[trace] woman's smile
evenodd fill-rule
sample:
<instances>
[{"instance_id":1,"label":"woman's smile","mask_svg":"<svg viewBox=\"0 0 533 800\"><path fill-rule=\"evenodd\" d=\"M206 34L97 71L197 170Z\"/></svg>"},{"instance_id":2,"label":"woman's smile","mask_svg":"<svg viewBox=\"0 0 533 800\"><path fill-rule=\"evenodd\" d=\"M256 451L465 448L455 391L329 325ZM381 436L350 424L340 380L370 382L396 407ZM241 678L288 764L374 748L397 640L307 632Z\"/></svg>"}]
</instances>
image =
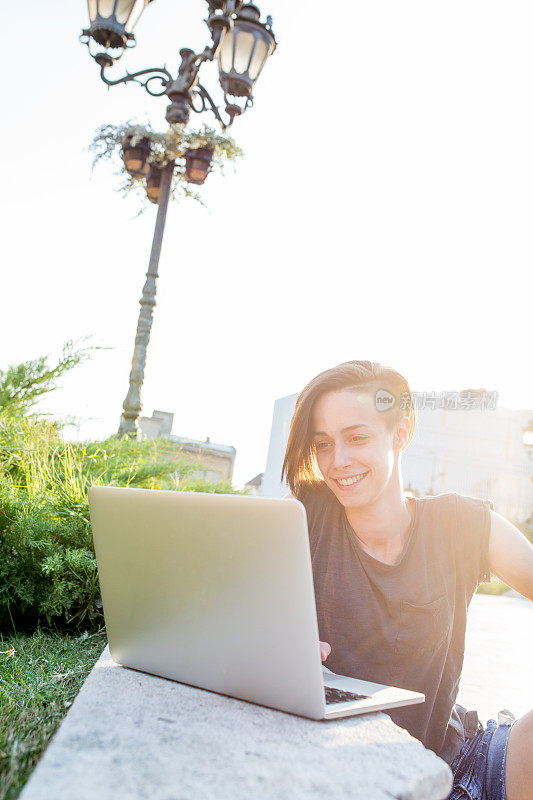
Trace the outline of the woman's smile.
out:
<instances>
[{"instance_id":1,"label":"woman's smile","mask_svg":"<svg viewBox=\"0 0 533 800\"><path fill-rule=\"evenodd\" d=\"M360 484L369 473L368 470L367 472L361 473L344 478L340 479L333 479L336 484L340 489L344 491L349 490L356 486Z\"/></svg>"}]
</instances>

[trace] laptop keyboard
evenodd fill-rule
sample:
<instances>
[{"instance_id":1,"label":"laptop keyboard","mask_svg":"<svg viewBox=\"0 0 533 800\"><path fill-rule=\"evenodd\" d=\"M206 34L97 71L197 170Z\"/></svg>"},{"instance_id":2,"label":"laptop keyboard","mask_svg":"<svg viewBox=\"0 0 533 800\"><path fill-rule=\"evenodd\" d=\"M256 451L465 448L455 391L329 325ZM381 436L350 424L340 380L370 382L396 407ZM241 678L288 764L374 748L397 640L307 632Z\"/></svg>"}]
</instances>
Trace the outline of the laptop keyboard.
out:
<instances>
[{"instance_id":1,"label":"laptop keyboard","mask_svg":"<svg viewBox=\"0 0 533 800\"><path fill-rule=\"evenodd\" d=\"M366 699L370 696L364 695L342 690L327 686L324 686L326 704L343 702Z\"/></svg>"}]
</instances>

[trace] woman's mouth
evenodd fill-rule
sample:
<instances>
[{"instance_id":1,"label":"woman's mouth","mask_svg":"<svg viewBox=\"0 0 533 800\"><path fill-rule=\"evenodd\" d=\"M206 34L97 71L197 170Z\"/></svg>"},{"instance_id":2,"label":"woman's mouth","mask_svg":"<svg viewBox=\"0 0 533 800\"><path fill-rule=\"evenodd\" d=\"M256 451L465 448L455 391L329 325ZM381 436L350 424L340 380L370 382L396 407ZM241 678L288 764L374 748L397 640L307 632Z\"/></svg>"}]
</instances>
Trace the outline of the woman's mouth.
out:
<instances>
[{"instance_id":1,"label":"woman's mouth","mask_svg":"<svg viewBox=\"0 0 533 800\"><path fill-rule=\"evenodd\" d=\"M337 485L340 489L345 491L349 490L355 486L359 485L369 473L368 470L367 472L361 473L344 478L340 479L333 479Z\"/></svg>"}]
</instances>

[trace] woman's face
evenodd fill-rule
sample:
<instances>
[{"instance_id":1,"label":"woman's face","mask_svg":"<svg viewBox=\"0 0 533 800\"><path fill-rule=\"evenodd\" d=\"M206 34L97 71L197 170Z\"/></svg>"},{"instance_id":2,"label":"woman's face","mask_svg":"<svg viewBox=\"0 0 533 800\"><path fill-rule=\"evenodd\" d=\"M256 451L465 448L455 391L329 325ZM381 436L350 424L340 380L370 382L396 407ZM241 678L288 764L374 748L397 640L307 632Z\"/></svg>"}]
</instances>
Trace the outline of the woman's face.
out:
<instances>
[{"instance_id":1,"label":"woman's face","mask_svg":"<svg viewBox=\"0 0 533 800\"><path fill-rule=\"evenodd\" d=\"M395 463L395 456L400 448L398 439L394 450L395 432L388 428L384 418L385 412L376 410L374 392L356 389L327 392L316 401L312 416L312 430L318 466L327 485L345 507L360 507L373 503L387 491Z\"/></svg>"}]
</instances>

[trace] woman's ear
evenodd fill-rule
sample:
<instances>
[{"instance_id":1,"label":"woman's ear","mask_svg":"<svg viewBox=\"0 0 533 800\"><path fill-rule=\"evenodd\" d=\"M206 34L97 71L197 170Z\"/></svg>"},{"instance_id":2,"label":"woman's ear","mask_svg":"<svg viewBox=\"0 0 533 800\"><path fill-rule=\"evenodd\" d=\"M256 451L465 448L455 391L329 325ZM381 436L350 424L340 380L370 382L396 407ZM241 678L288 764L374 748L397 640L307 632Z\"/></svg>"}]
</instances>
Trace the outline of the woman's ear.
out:
<instances>
[{"instance_id":1,"label":"woman's ear","mask_svg":"<svg viewBox=\"0 0 533 800\"><path fill-rule=\"evenodd\" d=\"M396 427L395 438L395 449L402 450L406 447L410 440L411 436L411 422L410 418L406 416L401 418Z\"/></svg>"}]
</instances>

